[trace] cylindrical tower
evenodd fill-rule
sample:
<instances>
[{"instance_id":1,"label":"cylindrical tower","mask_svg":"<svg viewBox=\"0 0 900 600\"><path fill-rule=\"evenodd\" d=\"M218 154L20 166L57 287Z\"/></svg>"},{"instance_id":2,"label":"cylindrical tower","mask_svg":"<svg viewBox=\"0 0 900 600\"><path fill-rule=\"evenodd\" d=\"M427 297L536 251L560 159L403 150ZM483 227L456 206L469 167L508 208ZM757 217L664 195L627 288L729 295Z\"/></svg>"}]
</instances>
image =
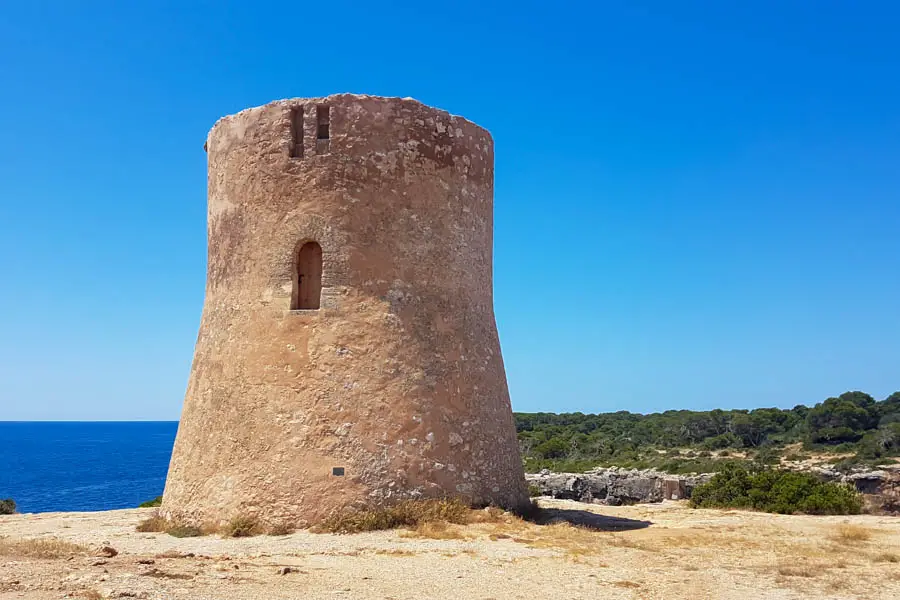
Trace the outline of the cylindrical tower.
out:
<instances>
[{"instance_id":1,"label":"cylindrical tower","mask_svg":"<svg viewBox=\"0 0 900 600\"><path fill-rule=\"evenodd\" d=\"M222 521L238 514L252 514L263 520L311 524L334 510L350 506L378 505L410 497L460 496L474 503L518 507L528 501L494 317L492 291L493 145L489 132L470 122L412 100L343 94L324 98L283 100L220 119L208 135L208 272L205 302L192 370L163 500L165 515L192 521Z\"/></svg>"}]
</instances>

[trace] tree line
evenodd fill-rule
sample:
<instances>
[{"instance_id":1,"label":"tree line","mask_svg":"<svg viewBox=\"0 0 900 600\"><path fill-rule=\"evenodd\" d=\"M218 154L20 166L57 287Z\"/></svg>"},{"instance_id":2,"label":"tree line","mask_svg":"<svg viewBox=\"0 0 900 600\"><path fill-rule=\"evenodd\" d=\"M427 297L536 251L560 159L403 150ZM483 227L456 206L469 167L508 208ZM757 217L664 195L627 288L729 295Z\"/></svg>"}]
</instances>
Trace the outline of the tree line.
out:
<instances>
[{"instance_id":1,"label":"tree line","mask_svg":"<svg viewBox=\"0 0 900 600\"><path fill-rule=\"evenodd\" d=\"M583 466L616 464L617 459L626 467L648 459L648 455L665 455L664 449L689 448L725 455L729 449L772 451L801 441L806 449L854 452L861 460L900 455L900 391L880 401L863 392L853 391L830 398L812 407L798 405L790 409L764 408L749 410L723 410L699 411L675 410L644 415L625 411L596 414L572 413L515 413L519 443L527 466L537 468L561 461L576 462Z\"/></svg>"}]
</instances>

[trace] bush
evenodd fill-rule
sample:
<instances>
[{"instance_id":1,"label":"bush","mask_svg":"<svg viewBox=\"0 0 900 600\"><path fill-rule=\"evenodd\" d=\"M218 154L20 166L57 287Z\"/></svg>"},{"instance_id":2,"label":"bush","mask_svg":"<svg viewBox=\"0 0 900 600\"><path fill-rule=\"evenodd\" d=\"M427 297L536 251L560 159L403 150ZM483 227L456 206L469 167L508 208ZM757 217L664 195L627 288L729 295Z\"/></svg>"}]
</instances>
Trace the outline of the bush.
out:
<instances>
[{"instance_id":1,"label":"bush","mask_svg":"<svg viewBox=\"0 0 900 600\"><path fill-rule=\"evenodd\" d=\"M258 520L252 516L238 515L230 520L222 529L221 532L224 537L250 537L260 533L260 528Z\"/></svg>"},{"instance_id":2,"label":"bush","mask_svg":"<svg viewBox=\"0 0 900 600\"><path fill-rule=\"evenodd\" d=\"M8 515L15 514L16 510L16 502L12 499L4 499L0 501L0 515Z\"/></svg>"},{"instance_id":3,"label":"bush","mask_svg":"<svg viewBox=\"0 0 900 600\"><path fill-rule=\"evenodd\" d=\"M793 462L801 462L809 460L811 457L811 455L803 453L793 452L785 457L785 460Z\"/></svg>"},{"instance_id":4,"label":"bush","mask_svg":"<svg viewBox=\"0 0 900 600\"><path fill-rule=\"evenodd\" d=\"M178 538L197 537L202 536L203 534L202 530L198 527L186 525L176 525L166 530L167 535Z\"/></svg>"},{"instance_id":5,"label":"bush","mask_svg":"<svg viewBox=\"0 0 900 600\"><path fill-rule=\"evenodd\" d=\"M864 436L859 444L858 456L865 459L873 459L896 455L900 454L900 423L891 422L882 425L876 430L871 431Z\"/></svg>"},{"instance_id":6,"label":"bush","mask_svg":"<svg viewBox=\"0 0 900 600\"><path fill-rule=\"evenodd\" d=\"M547 459L559 459L567 457L570 450L569 444L564 440L557 438L551 438L551 439L542 443L537 445L534 449L535 454Z\"/></svg>"},{"instance_id":7,"label":"bush","mask_svg":"<svg viewBox=\"0 0 900 600\"><path fill-rule=\"evenodd\" d=\"M143 520L136 525L136 531L143 533L152 533L165 532L174 525L167 519L158 515L153 516Z\"/></svg>"},{"instance_id":8,"label":"bush","mask_svg":"<svg viewBox=\"0 0 900 600\"><path fill-rule=\"evenodd\" d=\"M145 508L160 507L162 503L162 496L158 496L152 500L147 501L140 504L138 508Z\"/></svg>"},{"instance_id":9,"label":"bush","mask_svg":"<svg viewBox=\"0 0 900 600\"><path fill-rule=\"evenodd\" d=\"M763 447L756 452L754 459L754 461L761 465L766 466L778 464L780 461L780 454L778 450L770 447Z\"/></svg>"},{"instance_id":10,"label":"bush","mask_svg":"<svg viewBox=\"0 0 900 600\"><path fill-rule=\"evenodd\" d=\"M266 533L271 536L283 536L288 535L295 532L296 528L291 524L287 522L281 522L276 524L269 527Z\"/></svg>"},{"instance_id":11,"label":"bush","mask_svg":"<svg viewBox=\"0 0 900 600\"><path fill-rule=\"evenodd\" d=\"M703 441L702 447L708 450L716 450L730 448L740 447L742 443L740 439L732 433L728 432L723 434L708 438Z\"/></svg>"},{"instance_id":12,"label":"bush","mask_svg":"<svg viewBox=\"0 0 900 600\"><path fill-rule=\"evenodd\" d=\"M738 465L728 465L708 482L693 489L691 505L696 508L743 508L783 514L800 513L818 515L859 514L862 508L862 499L857 491L846 485L822 481L810 474L775 470L750 471Z\"/></svg>"}]
</instances>

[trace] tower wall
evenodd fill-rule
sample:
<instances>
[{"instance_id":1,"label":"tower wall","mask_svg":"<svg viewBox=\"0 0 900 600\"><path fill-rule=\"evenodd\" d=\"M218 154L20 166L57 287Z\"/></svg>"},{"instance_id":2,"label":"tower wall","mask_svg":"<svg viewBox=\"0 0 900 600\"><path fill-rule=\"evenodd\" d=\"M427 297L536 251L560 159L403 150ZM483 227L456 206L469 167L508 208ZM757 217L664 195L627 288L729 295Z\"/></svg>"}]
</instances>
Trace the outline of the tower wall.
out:
<instances>
[{"instance_id":1,"label":"tower wall","mask_svg":"<svg viewBox=\"0 0 900 600\"><path fill-rule=\"evenodd\" d=\"M408 99L339 95L325 98L279 101L220 119L208 135L208 269L205 304L191 374L163 500L164 515L196 521L220 521L238 514L254 514L263 520L310 524L335 510L350 506L377 505L409 497L460 496L477 504L523 505L527 497L493 311L492 282L493 144L489 132L461 118ZM321 306L316 310L291 310L298 248L311 240L322 246ZM328 140L321 140L321 107L327 107Z\"/></svg>"}]
</instances>

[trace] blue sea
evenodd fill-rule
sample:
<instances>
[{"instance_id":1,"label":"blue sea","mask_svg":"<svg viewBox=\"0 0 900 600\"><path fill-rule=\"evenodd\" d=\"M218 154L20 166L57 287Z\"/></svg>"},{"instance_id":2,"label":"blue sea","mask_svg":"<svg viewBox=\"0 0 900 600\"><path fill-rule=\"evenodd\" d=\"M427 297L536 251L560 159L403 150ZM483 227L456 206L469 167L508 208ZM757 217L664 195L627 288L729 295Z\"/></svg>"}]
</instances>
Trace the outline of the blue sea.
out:
<instances>
[{"instance_id":1,"label":"blue sea","mask_svg":"<svg viewBox=\"0 0 900 600\"><path fill-rule=\"evenodd\" d=\"M178 422L0 422L0 499L11 498L16 500L18 512L89 511L131 508L162 494Z\"/></svg>"}]
</instances>

